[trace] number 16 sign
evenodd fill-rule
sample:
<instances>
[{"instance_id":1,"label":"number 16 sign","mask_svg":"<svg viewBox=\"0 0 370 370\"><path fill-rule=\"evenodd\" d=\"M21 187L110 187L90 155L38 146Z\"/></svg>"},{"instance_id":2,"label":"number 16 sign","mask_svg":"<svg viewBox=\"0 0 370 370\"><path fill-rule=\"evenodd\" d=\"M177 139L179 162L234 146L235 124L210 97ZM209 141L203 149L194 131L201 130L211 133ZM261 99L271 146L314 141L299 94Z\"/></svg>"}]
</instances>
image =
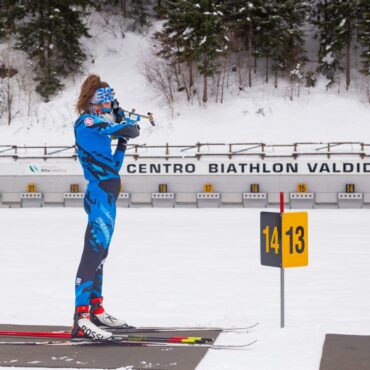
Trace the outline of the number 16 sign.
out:
<instances>
[{"instance_id":1,"label":"number 16 sign","mask_svg":"<svg viewBox=\"0 0 370 370\"><path fill-rule=\"evenodd\" d=\"M261 229L260 233L261 247L261 264L266 266L281 267L285 268L307 266L308 264L308 216L306 212L277 213L267 212L261 212L260 221Z\"/></svg>"}]
</instances>

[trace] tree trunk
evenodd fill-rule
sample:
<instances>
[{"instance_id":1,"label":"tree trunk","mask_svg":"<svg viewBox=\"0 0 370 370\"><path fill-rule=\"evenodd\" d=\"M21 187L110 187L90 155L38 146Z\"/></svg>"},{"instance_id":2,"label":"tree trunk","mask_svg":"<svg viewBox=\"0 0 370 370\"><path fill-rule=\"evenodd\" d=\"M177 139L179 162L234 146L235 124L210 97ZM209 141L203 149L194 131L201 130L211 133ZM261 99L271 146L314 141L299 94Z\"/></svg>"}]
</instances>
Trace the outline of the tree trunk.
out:
<instances>
[{"instance_id":1,"label":"tree trunk","mask_svg":"<svg viewBox=\"0 0 370 370\"><path fill-rule=\"evenodd\" d=\"M252 23L251 20L249 24L248 41L248 83L249 87L252 87Z\"/></svg>"},{"instance_id":2,"label":"tree trunk","mask_svg":"<svg viewBox=\"0 0 370 370\"><path fill-rule=\"evenodd\" d=\"M227 72L228 59L228 55L225 56L223 71L222 81L221 90L221 97L220 101L222 105L223 104L224 94L225 76Z\"/></svg>"},{"instance_id":3,"label":"tree trunk","mask_svg":"<svg viewBox=\"0 0 370 370\"><path fill-rule=\"evenodd\" d=\"M7 88L6 86L7 92L7 120L8 126L10 126L12 119L12 110L13 96L10 82L10 78L8 75L7 80Z\"/></svg>"},{"instance_id":4,"label":"tree trunk","mask_svg":"<svg viewBox=\"0 0 370 370\"><path fill-rule=\"evenodd\" d=\"M274 87L277 88L278 86L278 68L276 65L275 72L275 76Z\"/></svg>"},{"instance_id":5,"label":"tree trunk","mask_svg":"<svg viewBox=\"0 0 370 370\"><path fill-rule=\"evenodd\" d=\"M16 5L8 5L7 7L6 16L6 20L4 23L6 33L11 32L9 33L14 33L16 28L15 25L15 19L14 17L10 17L10 14L14 13Z\"/></svg>"},{"instance_id":6,"label":"tree trunk","mask_svg":"<svg viewBox=\"0 0 370 370\"><path fill-rule=\"evenodd\" d=\"M54 32L53 21L53 20L49 18L50 14L49 2L46 6L47 8L45 12L46 14L48 24L48 28L49 32L47 38L45 48L46 46L46 51L45 53L46 59L45 63L49 70L50 68L50 66L52 54L52 48L50 48L50 45L52 45L52 33Z\"/></svg>"},{"instance_id":7,"label":"tree trunk","mask_svg":"<svg viewBox=\"0 0 370 370\"><path fill-rule=\"evenodd\" d=\"M45 50L44 34L43 32L39 32L39 64L42 69L45 67ZM44 2L42 1L40 1L39 6L39 20L41 25L44 26Z\"/></svg>"},{"instance_id":8,"label":"tree trunk","mask_svg":"<svg viewBox=\"0 0 370 370\"><path fill-rule=\"evenodd\" d=\"M238 70L239 84L239 88L242 88L243 84L242 67L242 41L240 36L238 43L238 67L237 65Z\"/></svg>"},{"instance_id":9,"label":"tree trunk","mask_svg":"<svg viewBox=\"0 0 370 370\"><path fill-rule=\"evenodd\" d=\"M189 78L189 90L191 93L192 96L193 94L194 79L193 72L193 61L191 56L188 60Z\"/></svg>"},{"instance_id":10,"label":"tree trunk","mask_svg":"<svg viewBox=\"0 0 370 370\"><path fill-rule=\"evenodd\" d=\"M175 63L173 68L174 68L175 79L177 84L177 89L179 90L181 88L181 84L179 76L180 76L181 72L181 66L177 63Z\"/></svg>"},{"instance_id":11,"label":"tree trunk","mask_svg":"<svg viewBox=\"0 0 370 370\"><path fill-rule=\"evenodd\" d=\"M7 65L6 76L7 80L6 87L6 92L5 97L6 95L7 116L7 120L8 126L10 126L12 119L12 115L13 97L13 93L11 84L10 79L10 69L11 71L10 64L10 52L11 48L10 43L10 35L7 35L8 40L7 49Z\"/></svg>"},{"instance_id":12,"label":"tree trunk","mask_svg":"<svg viewBox=\"0 0 370 370\"><path fill-rule=\"evenodd\" d=\"M218 103L218 99L220 94L220 88L221 76L219 73L216 78L217 78L216 91L216 103Z\"/></svg>"},{"instance_id":13,"label":"tree trunk","mask_svg":"<svg viewBox=\"0 0 370 370\"><path fill-rule=\"evenodd\" d=\"M351 54L351 24L349 20L347 20L347 24L348 39L346 45L347 52L346 55L346 91L349 88L351 80L350 72Z\"/></svg>"},{"instance_id":14,"label":"tree trunk","mask_svg":"<svg viewBox=\"0 0 370 370\"><path fill-rule=\"evenodd\" d=\"M190 101L191 97L191 93L189 89L188 83L185 75L182 71L181 74L181 75L184 88L187 96L187 100Z\"/></svg>"},{"instance_id":15,"label":"tree trunk","mask_svg":"<svg viewBox=\"0 0 370 370\"><path fill-rule=\"evenodd\" d=\"M265 69L266 75L266 84L268 84L269 80L269 59L267 55L266 60L266 71Z\"/></svg>"},{"instance_id":16,"label":"tree trunk","mask_svg":"<svg viewBox=\"0 0 370 370\"><path fill-rule=\"evenodd\" d=\"M204 73L204 82L203 95L203 99L202 99L204 103L207 103L208 99L208 80L207 75L208 74Z\"/></svg>"},{"instance_id":17,"label":"tree trunk","mask_svg":"<svg viewBox=\"0 0 370 370\"><path fill-rule=\"evenodd\" d=\"M257 68L258 58L254 57L254 68L253 71L255 75L257 72Z\"/></svg>"}]
</instances>

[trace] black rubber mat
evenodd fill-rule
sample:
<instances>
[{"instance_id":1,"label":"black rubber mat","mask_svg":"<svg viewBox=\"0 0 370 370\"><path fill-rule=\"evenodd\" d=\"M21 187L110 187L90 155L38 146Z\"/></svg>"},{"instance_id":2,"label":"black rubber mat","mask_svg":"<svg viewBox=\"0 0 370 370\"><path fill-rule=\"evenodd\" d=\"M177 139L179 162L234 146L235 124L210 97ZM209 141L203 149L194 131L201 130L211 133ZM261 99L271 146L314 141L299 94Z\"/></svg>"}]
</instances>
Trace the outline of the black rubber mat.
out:
<instances>
[{"instance_id":1,"label":"black rubber mat","mask_svg":"<svg viewBox=\"0 0 370 370\"><path fill-rule=\"evenodd\" d=\"M113 346L90 345L86 346L56 345L52 346L38 345L0 345L0 367L36 367L59 368L76 368L109 369L127 367L131 370L143 369L162 370L166 369L183 370L192 370L196 367L207 352L207 348L191 347L181 348L173 346L167 347ZM70 329L66 327L48 326L0 325L0 330L19 331L61 331ZM219 331L203 333L194 331L188 332L169 332L155 333L156 336L205 336L215 338L219 335ZM24 341L35 340L25 337L8 337L0 336L0 341ZM37 341L49 341L51 338L38 338Z\"/></svg>"},{"instance_id":2,"label":"black rubber mat","mask_svg":"<svg viewBox=\"0 0 370 370\"><path fill-rule=\"evenodd\" d=\"M321 359L320 370L370 370L370 336L347 335L327 334L325 340L322 357Z\"/></svg>"}]
</instances>

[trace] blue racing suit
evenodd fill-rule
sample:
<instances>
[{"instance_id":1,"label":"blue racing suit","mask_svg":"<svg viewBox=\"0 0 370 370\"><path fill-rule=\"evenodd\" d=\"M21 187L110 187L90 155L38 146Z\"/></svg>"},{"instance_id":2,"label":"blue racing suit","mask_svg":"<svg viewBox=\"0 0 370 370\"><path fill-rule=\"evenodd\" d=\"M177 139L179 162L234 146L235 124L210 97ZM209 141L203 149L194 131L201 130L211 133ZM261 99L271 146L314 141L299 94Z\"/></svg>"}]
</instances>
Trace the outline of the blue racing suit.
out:
<instances>
[{"instance_id":1,"label":"blue racing suit","mask_svg":"<svg viewBox=\"0 0 370 370\"><path fill-rule=\"evenodd\" d=\"M102 297L103 264L106 258L114 229L116 213L116 203L120 190L120 178L119 174L124 158L126 146L126 139L138 137L139 133L138 126L132 122L114 123L103 115L83 113L77 120L74 127L78 157L83 169L85 178L89 181L84 198L84 207L88 217L88 223L85 235L84 249L76 278L75 292L76 296L75 305L80 306L90 305L90 299ZM118 137L118 144L114 154L112 154L110 135Z\"/></svg>"}]
</instances>

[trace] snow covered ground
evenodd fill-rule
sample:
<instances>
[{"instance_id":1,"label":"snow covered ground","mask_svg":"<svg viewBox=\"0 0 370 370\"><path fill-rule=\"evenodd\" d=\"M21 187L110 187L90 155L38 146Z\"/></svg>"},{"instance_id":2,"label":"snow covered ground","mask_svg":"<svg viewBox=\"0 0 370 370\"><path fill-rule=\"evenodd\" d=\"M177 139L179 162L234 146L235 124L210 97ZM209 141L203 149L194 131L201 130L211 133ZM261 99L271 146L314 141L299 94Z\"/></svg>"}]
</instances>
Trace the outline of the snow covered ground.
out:
<instances>
[{"instance_id":1,"label":"snow covered ground","mask_svg":"<svg viewBox=\"0 0 370 370\"><path fill-rule=\"evenodd\" d=\"M123 317L130 323L140 325L246 325L259 321L260 325L247 334L222 334L218 343L238 343L258 339L257 343L245 351L209 351L197 370L318 370L325 333L370 334L370 297L368 293L370 282L370 229L368 225L370 210L309 210L309 267L286 270L286 329L280 329L279 294L279 269L261 266L259 259L259 209L119 209L116 229L105 271L105 286L104 291L106 306L112 314ZM38 209L0 209L1 231L0 259L1 263L0 286L2 297L0 323L47 324L67 325L71 323L73 309L74 277L81 253L86 219L83 209L63 209L42 208Z\"/></svg>"}]
</instances>

